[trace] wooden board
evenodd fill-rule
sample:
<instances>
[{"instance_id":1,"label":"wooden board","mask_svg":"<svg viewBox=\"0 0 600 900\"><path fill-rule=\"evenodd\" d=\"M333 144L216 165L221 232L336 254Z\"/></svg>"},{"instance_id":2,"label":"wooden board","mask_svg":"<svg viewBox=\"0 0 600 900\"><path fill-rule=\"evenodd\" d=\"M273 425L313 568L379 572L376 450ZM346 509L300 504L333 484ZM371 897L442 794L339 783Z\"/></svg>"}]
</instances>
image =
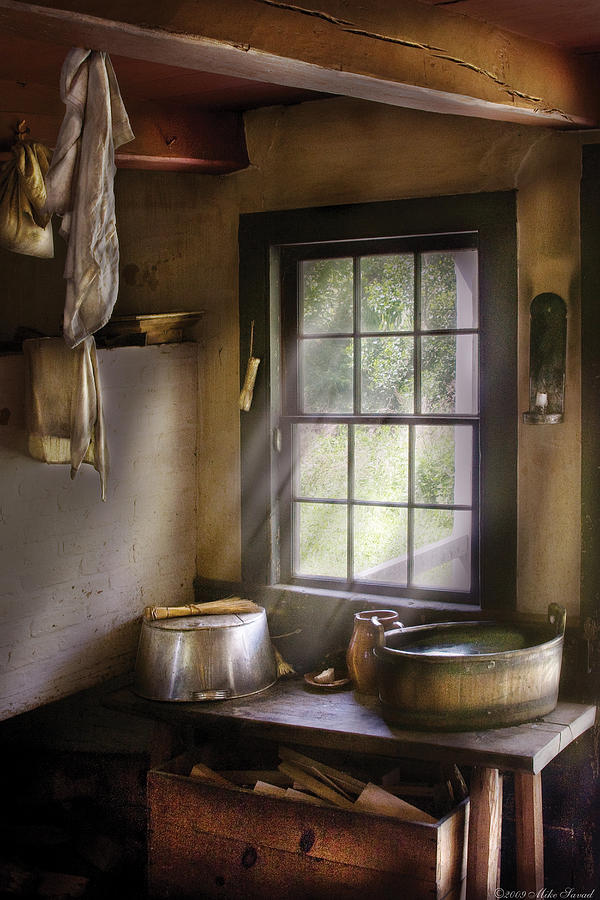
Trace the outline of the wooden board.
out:
<instances>
[{"instance_id":1,"label":"wooden board","mask_svg":"<svg viewBox=\"0 0 600 900\"><path fill-rule=\"evenodd\" d=\"M485 24L410 0L403 1L401 17L389 0L373 0L367 5L348 0L341 19L338 4L330 2L317 11L277 0L230 0L224 5L205 0L183 0L169 7L151 0L127 4L104 0L71 0L69 9L55 9L53 0L39 0L35 6L13 0L0 0L0 22L6 32L31 38L43 33L46 40L69 46L99 47L113 54L209 72L349 96L440 113L472 116L543 125L594 125L598 122L593 76L585 61L558 48L494 29Z\"/></svg>"},{"instance_id":2,"label":"wooden board","mask_svg":"<svg viewBox=\"0 0 600 900\"><path fill-rule=\"evenodd\" d=\"M502 811L502 776L496 768L474 767L471 779L471 814L469 826L467 877L467 900L478 900L495 897L499 888Z\"/></svg>"},{"instance_id":3,"label":"wooden board","mask_svg":"<svg viewBox=\"0 0 600 900\"><path fill-rule=\"evenodd\" d=\"M518 771L515 775L515 811L517 866L517 880L520 888L538 897L544 886L544 846L543 823L542 788L541 774L534 775Z\"/></svg>"},{"instance_id":4,"label":"wooden board","mask_svg":"<svg viewBox=\"0 0 600 900\"><path fill-rule=\"evenodd\" d=\"M189 770L191 755L187 754L149 773L148 779L150 896L196 896L201 886L202 895L212 896L216 878L237 879L244 896L294 897L330 895L332 882L340 886L339 897L387 896L392 884L404 897L442 898L461 882L469 801L465 801L435 824L391 820L367 813L310 804L204 782L177 773ZM253 861L247 867L243 861L246 850ZM276 882L277 872L286 874L281 882Z\"/></svg>"},{"instance_id":5,"label":"wooden board","mask_svg":"<svg viewBox=\"0 0 600 900\"><path fill-rule=\"evenodd\" d=\"M261 694L233 700L191 704L165 703L140 699L128 688L109 694L104 703L114 709L206 730L224 725L279 742L393 757L403 757L468 764L538 773L569 744L594 724L596 706L560 702L552 713L533 722L507 728L476 732L428 732L406 731L386 723L382 717L378 699L359 697L350 691L333 694L316 694L307 690L300 679L281 681Z\"/></svg>"}]
</instances>

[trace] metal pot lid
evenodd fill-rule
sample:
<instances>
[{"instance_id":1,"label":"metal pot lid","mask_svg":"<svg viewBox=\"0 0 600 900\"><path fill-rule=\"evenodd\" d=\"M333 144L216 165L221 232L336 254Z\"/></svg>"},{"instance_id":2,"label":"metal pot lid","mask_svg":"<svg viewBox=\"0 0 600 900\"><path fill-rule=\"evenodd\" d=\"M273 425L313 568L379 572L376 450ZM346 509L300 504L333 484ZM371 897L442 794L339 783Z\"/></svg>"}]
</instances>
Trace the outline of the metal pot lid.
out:
<instances>
[{"instance_id":1,"label":"metal pot lid","mask_svg":"<svg viewBox=\"0 0 600 900\"><path fill-rule=\"evenodd\" d=\"M259 612L219 615L189 616L150 621L146 619L144 623L148 627L172 631L193 631L235 627L247 625L264 616L264 610Z\"/></svg>"}]
</instances>

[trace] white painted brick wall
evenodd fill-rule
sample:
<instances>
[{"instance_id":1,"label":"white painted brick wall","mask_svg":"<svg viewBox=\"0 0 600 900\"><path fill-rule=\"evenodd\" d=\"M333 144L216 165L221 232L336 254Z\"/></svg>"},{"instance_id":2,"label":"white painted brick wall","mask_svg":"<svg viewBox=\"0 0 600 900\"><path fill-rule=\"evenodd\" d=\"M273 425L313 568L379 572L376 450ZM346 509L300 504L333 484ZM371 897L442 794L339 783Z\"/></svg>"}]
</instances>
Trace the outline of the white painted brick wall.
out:
<instances>
[{"instance_id":1,"label":"white painted brick wall","mask_svg":"<svg viewBox=\"0 0 600 900\"><path fill-rule=\"evenodd\" d=\"M133 347L98 351L110 455L110 471L105 504L100 501L99 476L91 466L83 465L75 481L70 480L68 466L51 466L34 460L27 455L23 408L23 356L0 357L0 423L0 448L0 719L81 689L133 668L142 608L149 604L189 602L192 598L192 580L196 570L197 527L196 488L198 345L186 343L137 348Z\"/></svg>"}]
</instances>

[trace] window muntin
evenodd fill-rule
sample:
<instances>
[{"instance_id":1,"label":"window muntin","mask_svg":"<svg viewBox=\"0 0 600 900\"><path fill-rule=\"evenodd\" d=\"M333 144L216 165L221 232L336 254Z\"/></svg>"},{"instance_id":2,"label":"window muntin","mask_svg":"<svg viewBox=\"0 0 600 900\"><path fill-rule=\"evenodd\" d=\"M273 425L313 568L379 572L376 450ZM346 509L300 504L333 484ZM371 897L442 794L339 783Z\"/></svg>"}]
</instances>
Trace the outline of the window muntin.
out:
<instances>
[{"instance_id":1,"label":"window muntin","mask_svg":"<svg viewBox=\"0 0 600 900\"><path fill-rule=\"evenodd\" d=\"M478 335L477 252L474 234L425 237L420 248L412 238L410 250L385 242L385 252L346 244L335 253L334 245L282 248L282 270L288 273L288 291L284 291L283 412L280 423L284 433L282 469L291 475L283 495L282 576L284 580L384 592L400 588L405 595L425 596L429 590L455 593L458 599L467 599L477 582L479 421L478 416Z\"/></svg>"}]
</instances>

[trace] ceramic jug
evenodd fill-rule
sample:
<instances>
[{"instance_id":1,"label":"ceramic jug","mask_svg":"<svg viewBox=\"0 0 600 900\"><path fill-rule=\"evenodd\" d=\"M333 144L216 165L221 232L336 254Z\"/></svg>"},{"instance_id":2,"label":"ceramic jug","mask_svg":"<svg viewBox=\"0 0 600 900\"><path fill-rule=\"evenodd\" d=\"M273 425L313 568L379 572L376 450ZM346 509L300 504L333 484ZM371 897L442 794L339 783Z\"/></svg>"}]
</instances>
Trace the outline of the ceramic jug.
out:
<instances>
[{"instance_id":1,"label":"ceramic jug","mask_svg":"<svg viewBox=\"0 0 600 900\"><path fill-rule=\"evenodd\" d=\"M348 647L346 657L348 673L357 691L369 694L377 694L376 661L373 651L379 640L379 622L385 628L391 626L403 627L398 621L398 612L389 610L367 610L356 613L354 617L354 627Z\"/></svg>"}]
</instances>

